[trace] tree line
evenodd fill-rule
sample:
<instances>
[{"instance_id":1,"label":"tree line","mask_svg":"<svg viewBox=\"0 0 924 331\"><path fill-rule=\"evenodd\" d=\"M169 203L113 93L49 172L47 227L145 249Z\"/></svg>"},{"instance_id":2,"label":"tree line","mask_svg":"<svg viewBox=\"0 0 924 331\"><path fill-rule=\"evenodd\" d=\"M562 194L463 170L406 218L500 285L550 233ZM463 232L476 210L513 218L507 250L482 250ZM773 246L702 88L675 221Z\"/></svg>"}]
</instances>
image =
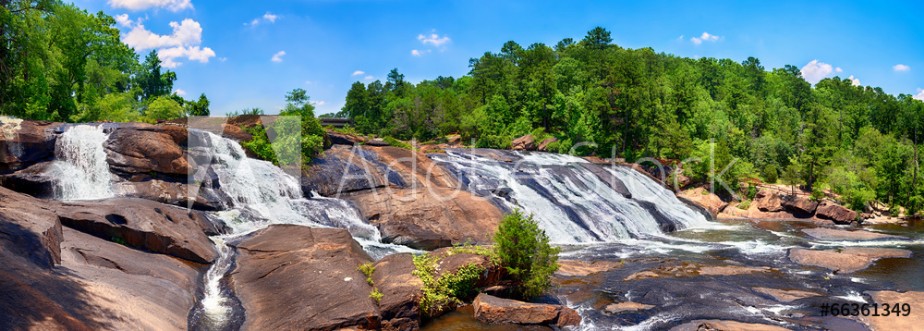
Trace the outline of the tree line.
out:
<instances>
[{"instance_id":1,"label":"tree line","mask_svg":"<svg viewBox=\"0 0 924 331\"><path fill-rule=\"evenodd\" d=\"M754 56L739 62L729 59L677 57L648 48L630 49L613 44L610 32L597 26L581 40L565 38L552 47L538 42L525 47L513 41L505 42L498 53L488 52L469 61L470 73L459 78L439 77L412 85L394 68L383 82L353 82L339 116L352 119L358 132L426 141L457 132L477 147L508 148L514 138L533 133L537 140L553 137L559 140L548 147L553 151L583 155L618 156L630 161L643 157L671 160L699 160L686 163L683 173L697 183L711 183L709 164L716 164L717 173L730 164L727 171L718 175L735 190L746 191L745 181L781 182L802 186L817 193L830 188L855 209L865 209L875 200L907 208L913 213L924 208L924 182L919 174L919 148L924 137L924 103L906 94L894 96L877 87L855 86L850 79L825 78L813 86L802 77L799 69L792 65L766 70Z\"/></svg>"},{"instance_id":2,"label":"tree line","mask_svg":"<svg viewBox=\"0 0 924 331\"><path fill-rule=\"evenodd\" d=\"M194 115L209 116L209 100L203 93L197 100L187 100L173 92L173 84L177 77L175 73L162 67L156 51L150 52L142 63L134 50L122 42L114 19L102 12L91 14L73 5L54 0L0 0L0 114L28 119L75 122L112 121L153 121Z\"/></svg>"}]
</instances>

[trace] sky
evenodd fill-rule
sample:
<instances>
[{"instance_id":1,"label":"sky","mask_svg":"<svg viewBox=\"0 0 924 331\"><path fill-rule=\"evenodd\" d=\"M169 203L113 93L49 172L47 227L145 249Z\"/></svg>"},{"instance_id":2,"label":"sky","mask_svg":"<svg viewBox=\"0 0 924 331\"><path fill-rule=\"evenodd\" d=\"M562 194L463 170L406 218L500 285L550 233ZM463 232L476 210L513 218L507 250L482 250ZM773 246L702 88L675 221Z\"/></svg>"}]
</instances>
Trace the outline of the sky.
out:
<instances>
[{"instance_id":1,"label":"sky","mask_svg":"<svg viewBox=\"0 0 924 331\"><path fill-rule=\"evenodd\" d=\"M563 38L582 39L588 30L600 25L610 31L615 44L630 48L652 47L656 51L687 57L729 58L741 62L749 56L756 56L768 70L790 64L802 68L805 79L813 83L825 77L851 78L855 84L878 86L893 94L911 94L924 101L924 1L742 1L713 3L702 1L489 1L351 1L329 0L220 1L194 0L75 0L75 4L92 12L102 11L116 18L123 41L143 56L156 49L165 65L178 74L175 91L191 100L204 92L210 100L213 116L256 106L270 114L282 109L286 92L298 87L307 90L319 114L337 112L343 106L345 96L352 82L382 79L395 67L412 83L441 76L467 75L469 60L489 51L498 52L503 43L511 39L525 47L537 41L552 46Z\"/></svg>"}]
</instances>

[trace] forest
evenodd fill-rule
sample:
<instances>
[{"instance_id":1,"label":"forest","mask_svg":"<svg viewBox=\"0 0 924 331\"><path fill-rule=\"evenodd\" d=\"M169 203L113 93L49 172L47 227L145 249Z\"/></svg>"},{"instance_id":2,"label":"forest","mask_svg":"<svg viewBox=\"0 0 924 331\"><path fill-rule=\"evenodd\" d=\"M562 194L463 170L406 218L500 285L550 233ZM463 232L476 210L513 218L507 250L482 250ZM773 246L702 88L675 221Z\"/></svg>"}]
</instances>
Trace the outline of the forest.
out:
<instances>
[{"instance_id":1,"label":"forest","mask_svg":"<svg viewBox=\"0 0 924 331\"><path fill-rule=\"evenodd\" d=\"M0 0L0 114L28 119L73 122L112 121L142 121L151 122L193 115L209 116L209 100L204 94L193 100L187 100L173 92L173 85L177 77L175 73L162 67L156 51L149 53L141 63L137 53L122 42L114 18L103 13L92 14L73 5L54 0Z\"/></svg>"},{"instance_id":2,"label":"forest","mask_svg":"<svg viewBox=\"0 0 924 331\"><path fill-rule=\"evenodd\" d=\"M817 197L827 190L837 193L854 209L862 210L874 200L906 208L911 215L924 207L924 185L919 173L919 149L924 136L924 103L905 93L896 97L876 87L856 86L850 79L826 78L812 86L793 65L767 70L756 57L739 62L729 59L679 57L657 52L650 48L626 49L613 43L610 31L597 26L581 40L565 38L552 47L538 42L525 47L511 40L503 44L499 53L487 52L469 62L470 72L461 78L439 77L412 85L396 68L390 72L385 82L353 83L347 95L345 105L337 116L353 119L358 132L427 142L455 132L477 147L509 149L512 139L531 133L539 141L550 136L559 140L548 147L551 151L608 157L617 156L631 162L645 156L672 162L686 160L683 173L697 183L712 183L709 165L716 165L715 173L734 190L748 192L746 184L759 181L803 186Z\"/></svg>"}]
</instances>

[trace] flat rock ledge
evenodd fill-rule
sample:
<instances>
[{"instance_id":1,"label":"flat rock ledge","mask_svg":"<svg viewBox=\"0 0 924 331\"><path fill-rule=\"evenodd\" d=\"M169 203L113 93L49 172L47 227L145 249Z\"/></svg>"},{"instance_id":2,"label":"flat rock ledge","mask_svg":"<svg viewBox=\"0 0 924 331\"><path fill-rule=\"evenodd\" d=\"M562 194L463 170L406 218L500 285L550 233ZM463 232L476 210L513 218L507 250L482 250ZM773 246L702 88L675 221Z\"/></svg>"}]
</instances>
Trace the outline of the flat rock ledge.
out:
<instances>
[{"instance_id":1,"label":"flat rock ledge","mask_svg":"<svg viewBox=\"0 0 924 331\"><path fill-rule=\"evenodd\" d=\"M912 254L910 250L887 248L867 248L847 247L849 248L825 250L815 250L800 248L794 248L789 250L789 259L793 262L804 265L814 266L826 268L838 273L851 273L866 269L876 261L883 258L910 258Z\"/></svg>"},{"instance_id":2,"label":"flat rock ledge","mask_svg":"<svg viewBox=\"0 0 924 331\"><path fill-rule=\"evenodd\" d=\"M559 305L532 303L500 298L482 293L477 296L473 303L475 318L484 323L499 324L544 325L554 325L559 327L580 325L581 317L577 312L570 308Z\"/></svg>"}]
</instances>

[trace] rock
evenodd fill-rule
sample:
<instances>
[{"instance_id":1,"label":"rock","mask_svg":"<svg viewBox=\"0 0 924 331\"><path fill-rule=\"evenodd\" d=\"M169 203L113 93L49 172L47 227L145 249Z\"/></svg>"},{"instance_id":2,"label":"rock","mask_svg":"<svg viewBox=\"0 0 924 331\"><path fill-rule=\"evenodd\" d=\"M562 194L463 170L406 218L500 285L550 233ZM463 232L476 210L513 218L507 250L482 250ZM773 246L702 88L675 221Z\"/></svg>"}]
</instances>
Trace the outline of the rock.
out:
<instances>
[{"instance_id":1,"label":"rock","mask_svg":"<svg viewBox=\"0 0 924 331\"><path fill-rule=\"evenodd\" d=\"M151 179L143 181L135 182L126 181L114 183L114 190L118 196L124 197L144 199L181 207L212 211L223 210L227 209L232 203L231 198L217 190L207 187L202 186L197 189L196 186L190 185L183 183L172 182L155 179Z\"/></svg>"},{"instance_id":2,"label":"rock","mask_svg":"<svg viewBox=\"0 0 924 331\"><path fill-rule=\"evenodd\" d=\"M780 195L776 192L772 190L768 189L761 189L755 196L753 202L760 211L765 212L778 212L783 211L783 206L781 205L781 201Z\"/></svg>"},{"instance_id":3,"label":"rock","mask_svg":"<svg viewBox=\"0 0 924 331\"><path fill-rule=\"evenodd\" d=\"M384 330L415 330L419 328L420 313L419 302L423 285L422 281L411 273L416 269L413 263L413 256L409 253L388 255L375 263L375 269L372 277L375 285L383 295L381 300L378 304Z\"/></svg>"},{"instance_id":4,"label":"rock","mask_svg":"<svg viewBox=\"0 0 924 331\"><path fill-rule=\"evenodd\" d=\"M152 252L164 254L199 263L212 263L218 256L214 246L207 235L221 233L221 228L213 224L202 212L184 209L147 200L126 198L118 198L101 201L71 202L55 203L53 209L59 216L64 225L106 240L121 241L128 246Z\"/></svg>"},{"instance_id":5,"label":"rock","mask_svg":"<svg viewBox=\"0 0 924 331\"><path fill-rule=\"evenodd\" d=\"M28 167L33 164L50 159L54 157L56 137L54 131L62 124L58 123L14 119L8 117L0 116L0 174L9 173Z\"/></svg>"},{"instance_id":6,"label":"rock","mask_svg":"<svg viewBox=\"0 0 924 331\"><path fill-rule=\"evenodd\" d=\"M644 304L633 302L621 302L607 305L604 309L605 312L609 314L618 314L624 312L633 312L642 310L646 310L656 307L653 305Z\"/></svg>"},{"instance_id":7,"label":"rock","mask_svg":"<svg viewBox=\"0 0 924 331\"><path fill-rule=\"evenodd\" d=\"M851 273L868 268L874 262L883 258L907 258L911 257L911 252L903 249L883 248L871 248L850 247L837 250L813 250L801 248L792 248L789 252L789 259L794 262L799 264L822 267L841 273Z\"/></svg>"},{"instance_id":8,"label":"rock","mask_svg":"<svg viewBox=\"0 0 924 331\"><path fill-rule=\"evenodd\" d=\"M449 145L459 145L462 143L462 139L461 135L457 134L451 134L446 136L446 140Z\"/></svg>"},{"instance_id":9,"label":"rock","mask_svg":"<svg viewBox=\"0 0 924 331\"><path fill-rule=\"evenodd\" d=\"M833 221L836 223L849 223L857 220L859 216L857 212L826 200L821 203L817 208L815 215L819 218Z\"/></svg>"},{"instance_id":10,"label":"rock","mask_svg":"<svg viewBox=\"0 0 924 331\"><path fill-rule=\"evenodd\" d=\"M271 225L233 244L238 252L235 269L230 274L230 281L245 310L245 320L242 329L253 330L266 330L289 329L295 327L311 330L332 330L344 328L376 329L381 319L374 301L369 297L372 288L357 267L372 260L345 229L323 228L312 228L294 225Z\"/></svg>"},{"instance_id":11,"label":"rock","mask_svg":"<svg viewBox=\"0 0 924 331\"><path fill-rule=\"evenodd\" d=\"M607 165L602 165L591 163L577 163L576 165L583 168L597 176L599 180L605 183L613 190L617 192L627 199L632 199L632 194L623 182L609 171L604 168ZM616 165L608 165L612 167Z\"/></svg>"},{"instance_id":12,"label":"rock","mask_svg":"<svg viewBox=\"0 0 924 331\"><path fill-rule=\"evenodd\" d=\"M694 320L671 328L670 331L735 331L739 330L758 331L788 331L789 329L777 326L765 324L746 323L735 321L713 320Z\"/></svg>"},{"instance_id":13,"label":"rock","mask_svg":"<svg viewBox=\"0 0 924 331\"><path fill-rule=\"evenodd\" d=\"M760 293L768 295L772 297L777 301L786 303L810 297L823 296L819 293L799 290L789 290L777 289L762 287L754 287L753 290Z\"/></svg>"},{"instance_id":14,"label":"rock","mask_svg":"<svg viewBox=\"0 0 924 331\"><path fill-rule=\"evenodd\" d=\"M560 327L580 325L580 317L575 321L574 316L578 314L569 308L558 305L531 303L495 297L482 293L477 296L473 303L475 317L479 320L486 323L497 323L531 325L555 325Z\"/></svg>"},{"instance_id":15,"label":"rock","mask_svg":"<svg viewBox=\"0 0 924 331\"><path fill-rule=\"evenodd\" d=\"M607 271L621 267L624 263L617 261L606 260L592 261L568 260L558 260L559 267L555 274L558 276L571 277L583 277L593 274Z\"/></svg>"},{"instance_id":16,"label":"rock","mask_svg":"<svg viewBox=\"0 0 924 331\"><path fill-rule=\"evenodd\" d=\"M809 217L813 215L818 207L818 203L805 196L796 196L789 195L781 197L781 206L787 211L798 217Z\"/></svg>"},{"instance_id":17,"label":"rock","mask_svg":"<svg viewBox=\"0 0 924 331\"><path fill-rule=\"evenodd\" d=\"M682 263L680 264L665 264L653 269L639 271L630 275L625 278L626 281L639 280L653 278L671 277L674 278L706 276L728 276L770 272L774 270L768 267L754 267L734 265L721 265L717 266L711 265L702 265L691 263Z\"/></svg>"},{"instance_id":18,"label":"rock","mask_svg":"<svg viewBox=\"0 0 924 331\"><path fill-rule=\"evenodd\" d=\"M330 148L322 155L314 159L311 166L307 168L303 177L303 186L306 192L315 191L324 196L338 196L345 193L382 188L389 185L397 187L405 187L405 181L399 173L391 169L384 163L379 160L377 154L369 148L360 146L355 147L338 145Z\"/></svg>"},{"instance_id":19,"label":"rock","mask_svg":"<svg viewBox=\"0 0 924 331\"><path fill-rule=\"evenodd\" d=\"M839 241L843 240L854 241L877 240L907 240L908 238L892 235L878 233L862 230L853 231L847 230L827 228L812 228L808 229L803 229L802 231L812 237L817 239L831 241Z\"/></svg>"},{"instance_id":20,"label":"rock","mask_svg":"<svg viewBox=\"0 0 924 331\"><path fill-rule=\"evenodd\" d=\"M446 274L452 274L456 273L465 266L474 265L479 267L485 270L475 287L484 288L496 285L500 282L504 272L502 268L494 264L487 256L471 253L459 252L452 248L441 248L430 253L438 258L435 278L439 278Z\"/></svg>"},{"instance_id":21,"label":"rock","mask_svg":"<svg viewBox=\"0 0 924 331\"><path fill-rule=\"evenodd\" d=\"M880 316L860 316L860 320L867 324L873 330L911 330L920 329L924 322L924 315L918 307L924 306L924 292L920 292L910 291L906 292L886 291L872 291L867 293L872 298L871 302L880 303L880 308L883 303L898 304L909 304L911 313L906 316L900 306L901 316L896 316L893 312L886 316L880 311Z\"/></svg>"},{"instance_id":22,"label":"rock","mask_svg":"<svg viewBox=\"0 0 924 331\"><path fill-rule=\"evenodd\" d=\"M536 146L535 143L535 139L532 134L528 134L521 137L514 139L511 144L511 149L516 150L535 150Z\"/></svg>"},{"instance_id":23,"label":"rock","mask_svg":"<svg viewBox=\"0 0 924 331\"><path fill-rule=\"evenodd\" d=\"M0 176L0 186L2 186L18 192L30 195L37 198L48 199L54 198L57 179L54 169L54 163L50 161L35 164L26 168L7 175Z\"/></svg>"},{"instance_id":24,"label":"rock","mask_svg":"<svg viewBox=\"0 0 924 331\"><path fill-rule=\"evenodd\" d=\"M708 191L705 188L700 187L682 191L677 195L693 203L702 207L715 217L727 207L728 203L723 201L716 195Z\"/></svg>"},{"instance_id":25,"label":"rock","mask_svg":"<svg viewBox=\"0 0 924 331\"><path fill-rule=\"evenodd\" d=\"M390 146L390 144L383 139L381 138L374 138L372 139L368 139L363 143L368 146L381 147Z\"/></svg>"},{"instance_id":26,"label":"rock","mask_svg":"<svg viewBox=\"0 0 924 331\"><path fill-rule=\"evenodd\" d=\"M365 139L362 137L350 134L341 133L334 131L327 130L327 134L329 139L333 145L343 145L352 146L364 143Z\"/></svg>"},{"instance_id":27,"label":"rock","mask_svg":"<svg viewBox=\"0 0 924 331\"><path fill-rule=\"evenodd\" d=\"M135 124L114 129L106 143L107 160L113 170L132 175L146 175L153 172L186 178L191 170L182 146L186 144L187 132L185 128L177 126L158 126Z\"/></svg>"},{"instance_id":28,"label":"rock","mask_svg":"<svg viewBox=\"0 0 924 331\"><path fill-rule=\"evenodd\" d=\"M61 261L61 243L63 239L62 226L56 214L43 201L0 187L0 243L2 251L26 258L29 262L42 267L49 268Z\"/></svg>"},{"instance_id":29,"label":"rock","mask_svg":"<svg viewBox=\"0 0 924 331\"><path fill-rule=\"evenodd\" d=\"M551 144L558 141L558 139L554 137L548 137L550 138L543 139L540 143L538 147L539 152L540 151L547 151L550 144Z\"/></svg>"}]
</instances>

